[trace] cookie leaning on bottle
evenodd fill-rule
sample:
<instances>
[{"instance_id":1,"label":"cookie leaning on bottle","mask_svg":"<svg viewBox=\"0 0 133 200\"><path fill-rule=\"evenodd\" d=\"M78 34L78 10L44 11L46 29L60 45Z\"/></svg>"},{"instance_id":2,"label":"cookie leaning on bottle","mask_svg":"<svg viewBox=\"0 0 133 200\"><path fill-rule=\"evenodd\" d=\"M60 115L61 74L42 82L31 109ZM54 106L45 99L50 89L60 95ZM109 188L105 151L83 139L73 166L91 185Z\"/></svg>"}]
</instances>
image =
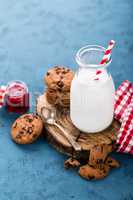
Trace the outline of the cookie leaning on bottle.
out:
<instances>
[{"instance_id":1,"label":"cookie leaning on bottle","mask_svg":"<svg viewBox=\"0 0 133 200\"><path fill-rule=\"evenodd\" d=\"M49 103L54 105L57 106L65 107L69 107L70 103L70 90L71 82L74 76L74 72L70 69L66 67L62 66L56 66L52 68L45 74L44 80L47 86L47 90L46 93L47 99Z\"/></svg>"}]
</instances>

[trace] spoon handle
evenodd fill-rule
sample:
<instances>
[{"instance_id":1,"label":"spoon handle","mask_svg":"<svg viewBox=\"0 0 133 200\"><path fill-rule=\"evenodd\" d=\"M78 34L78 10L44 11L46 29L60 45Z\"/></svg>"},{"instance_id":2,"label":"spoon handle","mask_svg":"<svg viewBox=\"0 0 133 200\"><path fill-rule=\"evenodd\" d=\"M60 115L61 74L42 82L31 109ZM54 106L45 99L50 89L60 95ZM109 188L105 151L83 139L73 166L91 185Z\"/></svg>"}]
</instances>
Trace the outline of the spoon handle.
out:
<instances>
[{"instance_id":1,"label":"spoon handle","mask_svg":"<svg viewBox=\"0 0 133 200\"><path fill-rule=\"evenodd\" d=\"M63 133L66 138L73 147L75 150L76 151L81 151L81 146L70 136L64 128L55 122L54 125L58 127Z\"/></svg>"}]
</instances>

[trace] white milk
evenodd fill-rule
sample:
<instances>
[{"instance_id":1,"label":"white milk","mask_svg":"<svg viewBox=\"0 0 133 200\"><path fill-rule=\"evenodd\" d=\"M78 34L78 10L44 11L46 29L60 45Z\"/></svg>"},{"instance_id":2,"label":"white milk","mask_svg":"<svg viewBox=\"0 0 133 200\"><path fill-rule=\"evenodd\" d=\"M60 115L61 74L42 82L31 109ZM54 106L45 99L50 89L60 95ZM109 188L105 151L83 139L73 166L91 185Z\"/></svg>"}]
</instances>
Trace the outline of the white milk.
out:
<instances>
[{"instance_id":1,"label":"white milk","mask_svg":"<svg viewBox=\"0 0 133 200\"><path fill-rule=\"evenodd\" d=\"M77 73L76 73L71 85L71 91L70 100L71 98L70 107L70 113L71 119L74 125L79 129L85 132L98 132L103 130L108 127L111 123L113 119L114 107L114 98L115 90L113 81L111 75L107 74L106 68L99 69L93 68L84 68L84 67L79 69ZM96 70L100 70L103 72L97 76L100 80L93 80L96 78Z\"/></svg>"}]
</instances>

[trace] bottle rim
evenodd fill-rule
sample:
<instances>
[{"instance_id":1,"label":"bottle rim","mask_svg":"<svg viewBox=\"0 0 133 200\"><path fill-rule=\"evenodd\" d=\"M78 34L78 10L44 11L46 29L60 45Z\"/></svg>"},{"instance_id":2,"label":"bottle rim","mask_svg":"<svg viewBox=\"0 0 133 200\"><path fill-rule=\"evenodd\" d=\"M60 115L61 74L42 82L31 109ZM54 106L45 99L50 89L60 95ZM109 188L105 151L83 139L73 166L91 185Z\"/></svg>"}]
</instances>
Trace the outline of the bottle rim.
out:
<instances>
[{"instance_id":1,"label":"bottle rim","mask_svg":"<svg viewBox=\"0 0 133 200\"><path fill-rule=\"evenodd\" d=\"M91 50L96 51L106 52L104 51L107 50L103 47L99 45L87 45L85 46L81 48L80 48L76 54L75 59L78 65L83 68L88 68L86 67L91 68L104 68L108 67L111 63L112 62L112 58L110 55L110 58L108 62L103 64L94 64L84 63L82 60L82 55L86 52Z\"/></svg>"}]
</instances>

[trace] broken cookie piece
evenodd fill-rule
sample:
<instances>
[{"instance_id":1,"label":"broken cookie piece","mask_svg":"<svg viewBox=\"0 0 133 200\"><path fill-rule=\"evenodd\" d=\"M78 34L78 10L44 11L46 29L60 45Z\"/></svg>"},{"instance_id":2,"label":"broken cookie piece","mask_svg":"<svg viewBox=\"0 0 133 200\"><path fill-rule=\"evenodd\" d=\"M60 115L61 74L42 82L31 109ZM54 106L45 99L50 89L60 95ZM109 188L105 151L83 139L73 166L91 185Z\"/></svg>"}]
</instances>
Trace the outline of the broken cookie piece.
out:
<instances>
[{"instance_id":1,"label":"broken cookie piece","mask_svg":"<svg viewBox=\"0 0 133 200\"><path fill-rule=\"evenodd\" d=\"M89 162L88 164L92 166L98 166L104 163L104 162L107 157L107 155L111 152L111 148L110 150L109 145L102 144L104 145L96 145L91 149L90 153Z\"/></svg>"},{"instance_id":2,"label":"broken cookie piece","mask_svg":"<svg viewBox=\"0 0 133 200\"><path fill-rule=\"evenodd\" d=\"M73 158L69 158L69 159L65 161L64 166L66 169L79 167L80 166L80 162L77 160Z\"/></svg>"},{"instance_id":3,"label":"broken cookie piece","mask_svg":"<svg viewBox=\"0 0 133 200\"><path fill-rule=\"evenodd\" d=\"M79 171L79 175L84 178L89 180L96 179L102 179L108 175L110 168L108 165L103 165L103 167L101 169L97 168L94 167L87 164L88 165L85 165L81 167L80 167Z\"/></svg>"},{"instance_id":4,"label":"broken cookie piece","mask_svg":"<svg viewBox=\"0 0 133 200\"><path fill-rule=\"evenodd\" d=\"M111 168L116 168L120 167L120 165L118 161L113 158L109 157L108 157L105 162L105 164L109 166Z\"/></svg>"}]
</instances>

